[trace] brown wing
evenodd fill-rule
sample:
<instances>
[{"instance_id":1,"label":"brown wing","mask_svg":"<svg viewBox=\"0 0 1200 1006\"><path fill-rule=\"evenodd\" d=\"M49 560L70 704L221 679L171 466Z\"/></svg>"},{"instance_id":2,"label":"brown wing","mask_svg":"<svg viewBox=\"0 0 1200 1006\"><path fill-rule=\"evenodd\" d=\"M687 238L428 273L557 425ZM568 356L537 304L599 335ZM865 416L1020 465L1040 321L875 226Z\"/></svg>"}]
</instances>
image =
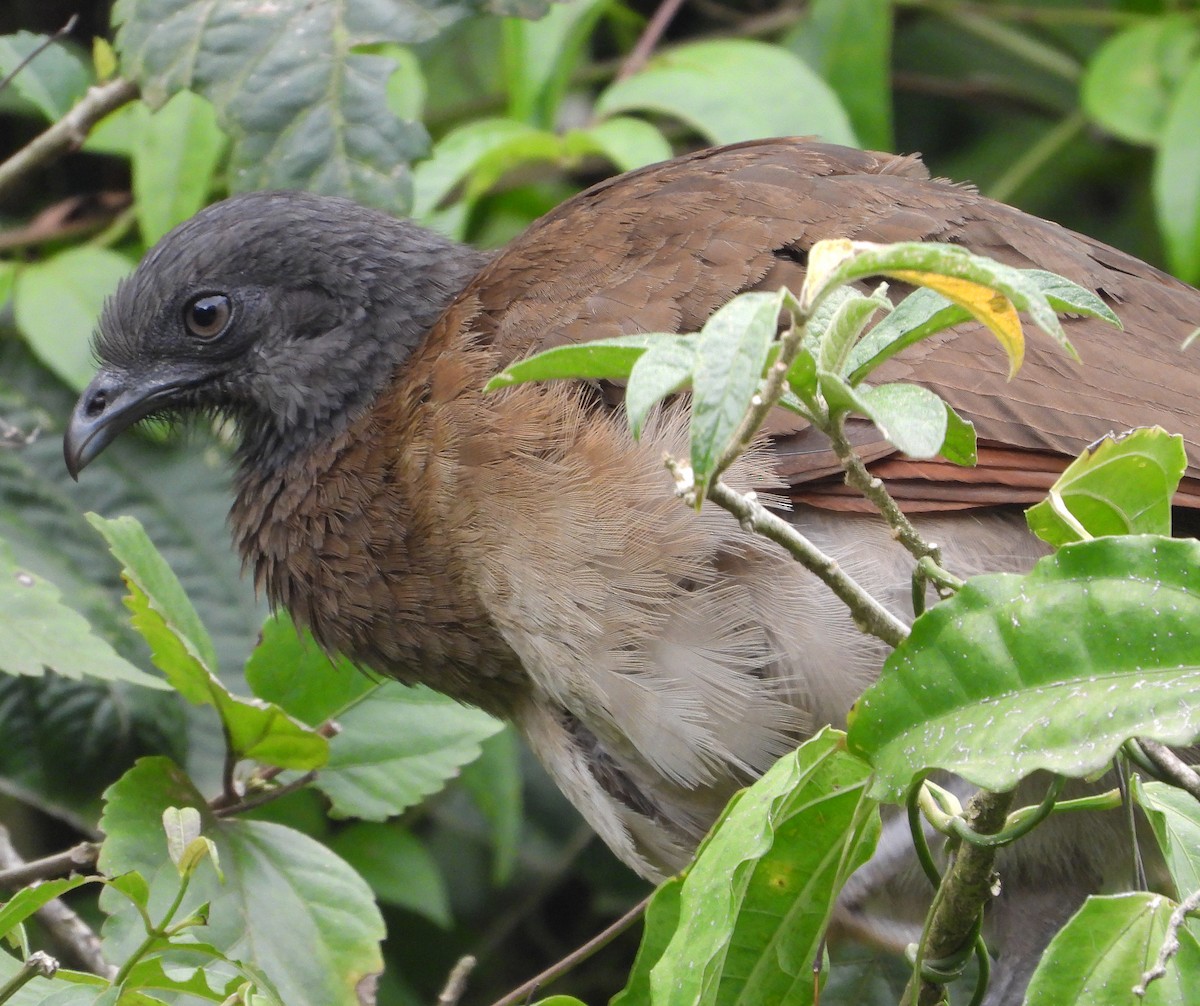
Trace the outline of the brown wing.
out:
<instances>
[{"instance_id":1,"label":"brown wing","mask_svg":"<svg viewBox=\"0 0 1200 1006\"><path fill-rule=\"evenodd\" d=\"M1011 383L1000 347L972 325L921 343L882 368L875 380L914 380L936 390L975 424L986 449L976 470L905 459L864 423L853 435L911 509L946 509L1038 499L1068 456L1109 431L1155 422L1186 437L1194 476L1200 476L1200 425L1193 406L1200 395L1200 368L1195 354L1180 354L1180 343L1200 322L1200 292L1117 250L979 195L972 188L929 178L918 159L777 138L708 150L605 181L568 201L517 238L476 278L463 296L473 306L472 337L490 345L504 363L555 345L639 332L697 330L714 310L742 291L786 285L798 290L808 249L819 239L839 237L881 241L929 239L956 243L1017 267L1036 267L1059 273L1100 294L1125 322L1123 332L1091 319L1067 318L1066 329L1085 362L1077 365L1038 332L1029 336L1025 366ZM856 501L839 490L832 457L817 435L781 420L776 431L780 472L796 487L797 497L836 508L854 507Z\"/></svg>"}]
</instances>

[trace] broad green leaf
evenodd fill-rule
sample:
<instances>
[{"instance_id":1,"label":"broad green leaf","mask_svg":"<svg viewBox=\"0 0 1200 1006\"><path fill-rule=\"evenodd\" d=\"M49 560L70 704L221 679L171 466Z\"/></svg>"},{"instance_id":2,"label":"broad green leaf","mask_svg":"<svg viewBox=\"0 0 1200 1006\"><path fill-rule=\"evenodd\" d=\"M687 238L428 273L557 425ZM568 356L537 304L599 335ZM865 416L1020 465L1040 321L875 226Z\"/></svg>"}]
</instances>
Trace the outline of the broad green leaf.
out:
<instances>
[{"instance_id":1,"label":"broad green leaf","mask_svg":"<svg viewBox=\"0 0 1200 1006\"><path fill-rule=\"evenodd\" d=\"M1025 1001L1026 1006L1062 1006L1065 1002L1104 1006L1133 1003L1149 1006L1188 1006L1195 998L1194 977L1200 973L1200 944L1187 926L1179 932L1181 947L1168 964L1166 975L1149 985L1143 998L1134 995L1133 990L1157 959L1175 903L1157 894L1133 892L1119 895L1089 898L1082 908L1050 942L1030 982Z\"/></svg>"},{"instance_id":2,"label":"broad green leaf","mask_svg":"<svg viewBox=\"0 0 1200 1006\"><path fill-rule=\"evenodd\" d=\"M917 618L909 637L889 656L879 681L866 691L851 714L849 747L869 759L876 771L875 796L901 800L915 774L937 767L952 771L985 788L1004 791L1038 768L1078 778L1100 770L1129 737L1143 736L1171 744L1190 744L1200 733L1200 635L1194 630L1200 615L1200 542L1147 536L1108 537L1069 545L1039 561L1028 575L996 574L972 578L959 593Z\"/></svg>"},{"instance_id":3,"label":"broad green leaf","mask_svg":"<svg viewBox=\"0 0 1200 1006\"><path fill-rule=\"evenodd\" d=\"M212 644L180 584L133 517L125 517L110 521L93 514L88 519L104 536L124 568L122 573L130 592L126 602L132 614L132 623L148 642L155 663L179 693L192 704L213 706L220 714L230 754L237 759L250 758L286 768L311 769L324 764L330 751L326 739L273 704L233 696L214 673Z\"/></svg>"},{"instance_id":4,"label":"broad green leaf","mask_svg":"<svg viewBox=\"0 0 1200 1006\"><path fill-rule=\"evenodd\" d=\"M892 135L891 55L894 11L891 0L814 0L806 9L805 15L783 41L783 45L802 59L832 87L840 100L862 145L867 149L894 150Z\"/></svg>"},{"instance_id":5,"label":"broad green leaf","mask_svg":"<svg viewBox=\"0 0 1200 1006\"><path fill-rule=\"evenodd\" d=\"M45 47L13 77L9 84L17 95L29 102L50 122L59 120L81 99L92 82L90 69L87 64L70 45L60 41ZM0 80L14 73L24 60L45 43L47 36L21 31L14 34L0 36Z\"/></svg>"},{"instance_id":6,"label":"broad green leaf","mask_svg":"<svg viewBox=\"0 0 1200 1006\"><path fill-rule=\"evenodd\" d=\"M92 628L80 614L61 602L61 594L55 586L17 564L8 543L0 538L0 671L10 674L41 676L47 669L75 680L83 676L112 681L124 681L155 689L166 689L165 683L141 670L118 655L106 641L95 634Z\"/></svg>"},{"instance_id":7,"label":"broad green leaf","mask_svg":"<svg viewBox=\"0 0 1200 1006\"><path fill-rule=\"evenodd\" d=\"M17 325L40 360L75 391L82 390L95 374L95 363L91 353L91 336L105 300L114 292L119 281L132 271L134 263L122 255L104 248L81 246L69 249L39 262L26 265L17 273L14 289L14 308Z\"/></svg>"},{"instance_id":8,"label":"broad green leaf","mask_svg":"<svg viewBox=\"0 0 1200 1006\"><path fill-rule=\"evenodd\" d=\"M597 99L596 112L601 117L634 110L649 111L677 118L717 145L768 136L816 134L828 142L857 145L852 128L834 92L806 64L781 47L741 38L683 44L654 56L639 73L610 85Z\"/></svg>"},{"instance_id":9,"label":"broad green leaf","mask_svg":"<svg viewBox=\"0 0 1200 1006\"><path fill-rule=\"evenodd\" d=\"M679 897L679 923L650 975L651 1001L664 1006L687 1003L806 1004L813 1001L812 961L818 959L826 925L843 882L870 856L878 836L878 817L865 794L870 769L843 749L844 734L826 728L770 769L726 810L684 877Z\"/></svg>"},{"instance_id":10,"label":"broad green leaf","mask_svg":"<svg viewBox=\"0 0 1200 1006\"><path fill-rule=\"evenodd\" d=\"M155 918L179 884L158 822L168 806L190 806L201 814L204 833L216 844L225 875L224 883L210 869L194 874L179 918L209 902L208 925L190 931L231 958L244 961L265 973L288 1006L359 1006L358 985L381 969L379 943L385 932L369 888L337 855L301 833L268 822L216 819L185 775L165 758L144 759L107 792L102 826L106 834L99 865L107 874L136 870L152 878L151 916ZM104 932L106 949L119 961L124 939L139 939L138 927L121 930L133 911L120 901L105 898L103 904L120 906Z\"/></svg>"},{"instance_id":11,"label":"broad green leaf","mask_svg":"<svg viewBox=\"0 0 1200 1006\"><path fill-rule=\"evenodd\" d=\"M665 339L678 339L677 335L666 333L652 333L641 335L620 336L614 338L556 347L542 352L513 364L489 380L483 390L492 391L526 382L558 379L594 379L627 380L634 365L644 352L658 341Z\"/></svg>"},{"instance_id":12,"label":"broad green leaf","mask_svg":"<svg viewBox=\"0 0 1200 1006\"><path fill-rule=\"evenodd\" d=\"M873 387L861 387L857 389L860 398L866 405L868 415L888 441L912 458L922 459L934 457L941 452L947 434L948 420L947 406L939 396L925 388L910 384L897 383Z\"/></svg>"},{"instance_id":13,"label":"broad green leaf","mask_svg":"<svg viewBox=\"0 0 1200 1006\"><path fill-rule=\"evenodd\" d=\"M606 119L587 128L585 132L591 143L622 172L631 171L647 165L670 159L673 155L670 143L659 129L645 121L625 116L618 116Z\"/></svg>"},{"instance_id":14,"label":"broad green leaf","mask_svg":"<svg viewBox=\"0 0 1200 1006\"><path fill-rule=\"evenodd\" d=\"M380 901L415 913L447 930L453 925L446 880L435 858L412 832L396 823L359 822L337 832L329 843L330 848L350 865L370 886Z\"/></svg>"},{"instance_id":15,"label":"broad green leaf","mask_svg":"<svg viewBox=\"0 0 1200 1006\"><path fill-rule=\"evenodd\" d=\"M1164 237L1173 272L1189 283L1200 283L1200 117L1194 113L1200 106L1200 59L1196 59L1181 83L1168 111L1155 166L1154 193L1160 228Z\"/></svg>"},{"instance_id":16,"label":"broad green leaf","mask_svg":"<svg viewBox=\"0 0 1200 1006\"><path fill-rule=\"evenodd\" d=\"M414 198L413 215L425 223L448 196L468 178L476 166L485 156L516 138L535 134L537 130L525 123L505 118L484 118L469 122L452 130L436 144L430 157L419 162L414 170Z\"/></svg>"},{"instance_id":17,"label":"broad green leaf","mask_svg":"<svg viewBox=\"0 0 1200 1006\"><path fill-rule=\"evenodd\" d=\"M774 293L747 293L735 298L710 317L697 338L692 382L693 394L690 432L691 460L699 505L712 470L727 449L749 406L751 397L759 386L767 352L776 334L779 314L788 295L786 290Z\"/></svg>"},{"instance_id":18,"label":"broad green leaf","mask_svg":"<svg viewBox=\"0 0 1200 1006\"><path fill-rule=\"evenodd\" d=\"M8 900L0 904L0 939L16 926L28 919L40 908L56 898L86 884L97 882L99 878L88 876L73 876L75 877L45 880L34 886L24 888L10 895L7 890L5 894Z\"/></svg>"},{"instance_id":19,"label":"broad green leaf","mask_svg":"<svg viewBox=\"0 0 1200 1006\"><path fill-rule=\"evenodd\" d=\"M611 999L610 1006L643 1006L651 1001L650 983L652 970L662 957L679 925L680 899L683 882L683 876L676 876L669 879L659 886L653 895L644 915L642 938L625 988Z\"/></svg>"},{"instance_id":20,"label":"broad green leaf","mask_svg":"<svg viewBox=\"0 0 1200 1006\"><path fill-rule=\"evenodd\" d=\"M1144 782L1135 777L1133 791L1135 800L1147 816L1177 891L1183 896L1200 889L1200 804L1189 794L1174 786L1158 782Z\"/></svg>"},{"instance_id":21,"label":"broad green leaf","mask_svg":"<svg viewBox=\"0 0 1200 1006\"><path fill-rule=\"evenodd\" d=\"M155 243L173 227L192 216L207 203L217 166L226 146L226 139L217 126L216 113L211 104L190 91L180 91L155 113L143 115L132 152L132 174L136 213L142 236L148 246Z\"/></svg>"},{"instance_id":22,"label":"broad green leaf","mask_svg":"<svg viewBox=\"0 0 1200 1006\"><path fill-rule=\"evenodd\" d=\"M650 412L663 398L676 393L690 384L697 356L698 340L694 335L655 342L636 362L631 371L625 397L625 406L631 430L635 438L640 438L644 424Z\"/></svg>"},{"instance_id":23,"label":"broad green leaf","mask_svg":"<svg viewBox=\"0 0 1200 1006\"><path fill-rule=\"evenodd\" d=\"M944 441L939 452L944 459L956 465L967 466L975 465L977 458L977 439L974 424L962 418L945 402L946 414L946 429Z\"/></svg>"},{"instance_id":24,"label":"broad green leaf","mask_svg":"<svg viewBox=\"0 0 1200 1006\"><path fill-rule=\"evenodd\" d=\"M316 642L308 631L300 632L285 611L279 610L264 623L259 644L250 655L245 670L247 684L256 697L276 704L296 718L313 727L336 715L377 686L362 670L344 657L330 657Z\"/></svg>"},{"instance_id":25,"label":"broad green leaf","mask_svg":"<svg viewBox=\"0 0 1200 1006\"><path fill-rule=\"evenodd\" d=\"M1119 435L1109 435L1084 450L1057 479L1050 493L1074 520L1067 521L1048 498L1025 511L1030 530L1055 547L1081 539L1080 527L1089 535L1171 534L1171 500L1188 465L1183 438L1156 427L1142 428Z\"/></svg>"},{"instance_id":26,"label":"broad green leaf","mask_svg":"<svg viewBox=\"0 0 1200 1006\"><path fill-rule=\"evenodd\" d=\"M1154 145L1159 141L1171 102L1190 66L1200 51L1200 29L1193 18L1178 14L1150 18L1109 38L1089 60L1081 83L1080 96L1083 109L1091 119L1113 135L1130 142Z\"/></svg>"},{"instance_id":27,"label":"broad green leaf","mask_svg":"<svg viewBox=\"0 0 1200 1006\"><path fill-rule=\"evenodd\" d=\"M494 851L492 878L497 887L509 881L516 862L523 821L523 799L520 760L520 744L511 725L482 741L480 757L464 766L461 773L462 784L489 823Z\"/></svg>"},{"instance_id":28,"label":"broad green leaf","mask_svg":"<svg viewBox=\"0 0 1200 1006\"><path fill-rule=\"evenodd\" d=\"M331 799L333 816L381 821L398 814L444 786L464 766L479 756L481 742L503 728L500 722L481 711L461 705L447 697L420 686L410 687L390 682L381 686L337 718L342 730L330 743L330 759L314 784Z\"/></svg>"}]
</instances>

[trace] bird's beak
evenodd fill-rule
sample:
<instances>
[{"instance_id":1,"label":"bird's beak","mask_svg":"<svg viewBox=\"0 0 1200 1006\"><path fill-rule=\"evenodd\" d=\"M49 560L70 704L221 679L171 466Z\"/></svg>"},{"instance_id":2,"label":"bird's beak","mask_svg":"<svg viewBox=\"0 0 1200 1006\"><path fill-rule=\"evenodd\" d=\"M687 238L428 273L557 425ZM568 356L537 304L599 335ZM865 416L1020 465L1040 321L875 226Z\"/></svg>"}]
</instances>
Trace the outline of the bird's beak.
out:
<instances>
[{"instance_id":1,"label":"bird's beak","mask_svg":"<svg viewBox=\"0 0 1200 1006\"><path fill-rule=\"evenodd\" d=\"M80 471L97 456L123 431L138 421L163 408L190 382L182 381L176 375L157 378L136 377L123 370L105 369L101 370L82 393L72 413L64 438L64 459L68 473L77 480Z\"/></svg>"}]
</instances>

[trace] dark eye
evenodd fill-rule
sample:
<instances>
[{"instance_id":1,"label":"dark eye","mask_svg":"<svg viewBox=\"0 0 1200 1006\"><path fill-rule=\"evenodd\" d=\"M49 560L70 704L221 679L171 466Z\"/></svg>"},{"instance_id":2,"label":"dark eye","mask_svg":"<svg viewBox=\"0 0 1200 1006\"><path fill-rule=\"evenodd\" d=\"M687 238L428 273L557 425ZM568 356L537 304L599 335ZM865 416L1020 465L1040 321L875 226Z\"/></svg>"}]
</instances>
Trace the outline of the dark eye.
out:
<instances>
[{"instance_id":1,"label":"dark eye","mask_svg":"<svg viewBox=\"0 0 1200 1006\"><path fill-rule=\"evenodd\" d=\"M201 338L207 339L217 336L224 330L231 316L231 304L229 298L222 294L207 294L196 298L187 305L184 312L185 325L191 334Z\"/></svg>"}]
</instances>

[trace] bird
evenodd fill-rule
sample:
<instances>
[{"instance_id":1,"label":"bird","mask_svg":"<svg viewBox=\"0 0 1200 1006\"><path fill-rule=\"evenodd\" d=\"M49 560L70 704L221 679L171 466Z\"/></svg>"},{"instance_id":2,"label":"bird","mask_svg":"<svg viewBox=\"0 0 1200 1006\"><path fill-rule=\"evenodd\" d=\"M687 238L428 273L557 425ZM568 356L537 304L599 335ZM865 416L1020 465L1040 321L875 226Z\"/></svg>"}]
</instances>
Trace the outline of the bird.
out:
<instances>
[{"instance_id":1,"label":"bird","mask_svg":"<svg viewBox=\"0 0 1200 1006\"><path fill-rule=\"evenodd\" d=\"M850 423L849 438L957 574L1026 569L1043 553L1016 507L1039 500L1071 456L1108 431L1155 423L1184 436L1190 464L1177 500L1194 508L1200 476L1200 374L1178 347L1200 321L1200 292L1127 254L929 174L920 159L787 137L708 148L603 181L561 204L496 253L479 252L411 223L340 198L291 191L244 193L208 207L162 238L104 306L94 344L100 368L71 413L63 446L73 478L121 432L146 417L221 414L236 423L231 534L256 587L323 645L383 675L427 685L514 723L556 783L617 857L654 881L680 870L728 798L823 723L843 724L854 700L877 675L886 650L858 632L841 604L795 562L715 508L687 509L674 498L661 455L687 452L686 397L665 403L635 440L622 413L622 387L607 381L554 381L484 394L484 383L508 365L542 349L625 334L693 331L738 293L802 285L810 248L821 239L950 242L1016 267L1049 269L1098 294L1123 319L1124 332L1086 316L1063 319L1082 365L1048 341L1030 341L1023 369L1009 382L1007 360L976 323L934 336L886 363L878 380L911 380L929 387L975 424L981 445L974 469L902 456L867 420ZM836 457L816 432L785 415L723 477L734 489L763 491L803 531L896 612L911 611L910 559L844 484ZM1038 854L1063 875L1093 874L1070 849ZM1036 890L1048 867L1015 863Z\"/></svg>"}]
</instances>

